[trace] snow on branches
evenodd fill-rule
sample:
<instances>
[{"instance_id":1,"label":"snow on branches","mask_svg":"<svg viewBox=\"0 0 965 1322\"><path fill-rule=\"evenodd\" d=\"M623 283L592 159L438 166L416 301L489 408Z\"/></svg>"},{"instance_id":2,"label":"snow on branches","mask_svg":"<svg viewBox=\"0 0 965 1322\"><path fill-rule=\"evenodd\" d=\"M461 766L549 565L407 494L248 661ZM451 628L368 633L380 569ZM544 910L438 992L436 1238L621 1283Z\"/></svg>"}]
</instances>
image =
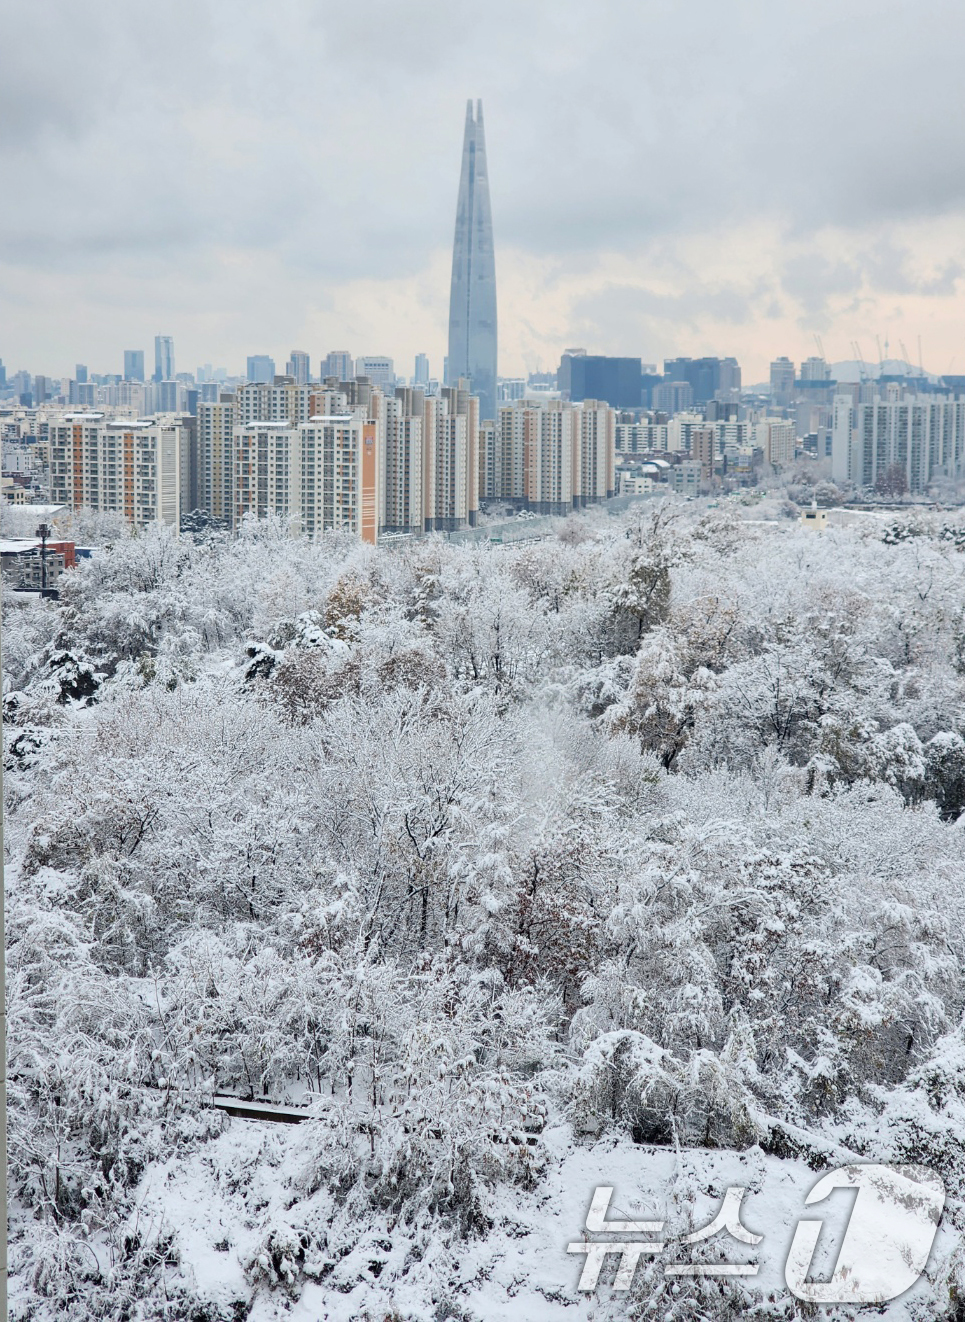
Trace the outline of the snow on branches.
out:
<instances>
[{"instance_id":1,"label":"snow on branches","mask_svg":"<svg viewBox=\"0 0 965 1322\"><path fill-rule=\"evenodd\" d=\"M571 1139L815 1154L844 1143L861 1154L960 1171L965 944L965 683L961 541L924 517L907 536L746 526L729 513L699 516L655 508L518 548L456 545L437 537L390 551L344 539L294 540L275 525L247 523L239 537L119 536L63 579L59 603L4 598L4 689L9 909L11 1169L15 1198L13 1279L23 1317L202 1317L218 1318L348 1268L356 1240L383 1263L386 1226L465 1239L491 1234L501 1189L540 1190L548 1168L547 1123L566 1124ZM139 1221L149 1191L180 1161L199 1161L251 1232L211 1299L183 1261L187 1246L163 1220ZM234 1129L212 1102L219 1095L305 1108L306 1123L260 1141L260 1169L217 1165ZM210 1252L230 1258L231 1233L219 1231Z\"/></svg>"}]
</instances>

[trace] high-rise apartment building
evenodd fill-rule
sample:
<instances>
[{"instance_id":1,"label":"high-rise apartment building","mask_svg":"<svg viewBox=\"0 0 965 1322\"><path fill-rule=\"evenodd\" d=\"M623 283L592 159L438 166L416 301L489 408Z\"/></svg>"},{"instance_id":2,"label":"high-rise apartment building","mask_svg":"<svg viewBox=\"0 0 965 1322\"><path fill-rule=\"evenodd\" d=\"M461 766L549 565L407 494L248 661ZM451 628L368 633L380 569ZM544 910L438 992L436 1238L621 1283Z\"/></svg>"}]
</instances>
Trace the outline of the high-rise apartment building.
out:
<instances>
[{"instance_id":1,"label":"high-rise apartment building","mask_svg":"<svg viewBox=\"0 0 965 1322\"><path fill-rule=\"evenodd\" d=\"M615 494L615 412L603 401L588 398L577 411L578 421L578 434L573 437L577 444L574 466L574 483L573 504L584 505L599 502Z\"/></svg>"},{"instance_id":2,"label":"high-rise apartment building","mask_svg":"<svg viewBox=\"0 0 965 1322\"><path fill-rule=\"evenodd\" d=\"M74 509L89 508L99 512L118 512L136 527L159 521L177 529L180 521L182 449L188 441L185 429L179 421L166 422L125 420L106 421L101 414L68 416L49 425L51 501Z\"/></svg>"},{"instance_id":3,"label":"high-rise apartment building","mask_svg":"<svg viewBox=\"0 0 965 1322\"><path fill-rule=\"evenodd\" d=\"M154 382L169 381L175 379L175 365L173 341L172 336L155 336L155 369L153 378Z\"/></svg>"},{"instance_id":4,"label":"high-rise apartment building","mask_svg":"<svg viewBox=\"0 0 965 1322\"><path fill-rule=\"evenodd\" d=\"M156 399L160 387L135 380L124 380L108 386L101 387L101 402L108 407L128 409L140 416L157 410ZM165 383L171 387L176 387L177 383ZM172 412L177 410L173 408L164 411Z\"/></svg>"},{"instance_id":5,"label":"high-rise apartment building","mask_svg":"<svg viewBox=\"0 0 965 1322\"><path fill-rule=\"evenodd\" d=\"M856 404L852 394L836 396L833 404L832 439L832 478L838 482L850 481L868 490L884 483L899 493L902 489L915 493L922 492L931 480L939 477L960 480L965 476L965 400L935 400L924 396L899 398L897 390L890 396Z\"/></svg>"},{"instance_id":6,"label":"high-rise apartment building","mask_svg":"<svg viewBox=\"0 0 965 1322\"><path fill-rule=\"evenodd\" d=\"M234 515L236 527L247 514L262 518L272 515L287 521L310 537L326 531L348 531L373 544L377 541L379 508L377 423L351 415L321 415L301 424L257 422L234 429Z\"/></svg>"},{"instance_id":7,"label":"high-rise apartment building","mask_svg":"<svg viewBox=\"0 0 965 1322\"><path fill-rule=\"evenodd\" d=\"M236 391L237 424L245 424L255 421L306 421L317 408L312 402L318 390L307 385L299 386L289 377L279 377L266 382L248 382Z\"/></svg>"},{"instance_id":8,"label":"high-rise apartment building","mask_svg":"<svg viewBox=\"0 0 965 1322\"><path fill-rule=\"evenodd\" d=\"M615 450L618 455L632 456L654 451L666 451L670 448L668 433L670 424L644 421L630 423L615 423Z\"/></svg>"},{"instance_id":9,"label":"high-rise apartment building","mask_svg":"<svg viewBox=\"0 0 965 1322\"><path fill-rule=\"evenodd\" d=\"M534 442L535 431L538 425L538 406L534 403L527 409L521 402L516 406L499 407L497 421L491 426L484 422L480 431L479 481L481 498L502 499L524 504L526 496L526 459Z\"/></svg>"},{"instance_id":10,"label":"high-rise apartment building","mask_svg":"<svg viewBox=\"0 0 965 1322\"><path fill-rule=\"evenodd\" d=\"M449 314L448 357L446 384L453 385L461 378L470 381L472 390L479 398L482 419L494 420L496 416L497 360L497 305L492 220L482 107L482 101L477 101L475 119L471 100L467 107L454 239Z\"/></svg>"},{"instance_id":11,"label":"high-rise apartment building","mask_svg":"<svg viewBox=\"0 0 965 1322\"><path fill-rule=\"evenodd\" d=\"M424 392L413 388L398 388L393 396L377 395L376 406L380 412L380 485L382 496L381 527L390 532L421 533L425 527L424 482L426 409Z\"/></svg>"},{"instance_id":12,"label":"high-rise apartment building","mask_svg":"<svg viewBox=\"0 0 965 1322\"><path fill-rule=\"evenodd\" d=\"M253 422L236 428L233 435L233 494L235 527L239 526L244 517L253 515L260 519L274 517L289 520L299 517L300 474L297 465L297 434L290 424L285 422ZM293 463L297 466L294 476L292 472Z\"/></svg>"},{"instance_id":13,"label":"high-rise apartment building","mask_svg":"<svg viewBox=\"0 0 965 1322\"><path fill-rule=\"evenodd\" d=\"M269 356L264 354L248 355L246 366L246 378L248 382L263 383L270 383L275 377L275 361Z\"/></svg>"},{"instance_id":14,"label":"high-rise apartment building","mask_svg":"<svg viewBox=\"0 0 965 1322\"><path fill-rule=\"evenodd\" d=\"M294 378L297 385L307 385L310 379L310 359L308 353L298 350L292 350L286 368L286 373Z\"/></svg>"},{"instance_id":15,"label":"high-rise apartment building","mask_svg":"<svg viewBox=\"0 0 965 1322\"><path fill-rule=\"evenodd\" d=\"M129 381L143 382L145 378L144 350L124 350L124 380Z\"/></svg>"},{"instance_id":16,"label":"high-rise apartment building","mask_svg":"<svg viewBox=\"0 0 965 1322\"><path fill-rule=\"evenodd\" d=\"M615 411L602 401L586 400L575 404L548 396L545 400L531 398L501 406L495 427L480 427L479 484L482 497L508 500L542 514L565 514L577 506L598 502L613 494L615 487Z\"/></svg>"},{"instance_id":17,"label":"high-rise apartment building","mask_svg":"<svg viewBox=\"0 0 965 1322\"><path fill-rule=\"evenodd\" d=\"M200 402L198 406L197 433L197 469L198 507L225 524L231 524L234 514L234 456L233 441L238 412L235 396L229 392L220 392L217 400Z\"/></svg>"},{"instance_id":18,"label":"high-rise apartment building","mask_svg":"<svg viewBox=\"0 0 965 1322\"><path fill-rule=\"evenodd\" d=\"M551 514L564 514L572 511L575 491L578 485L579 411L556 400L525 410L529 425L524 427L524 494L526 507L540 513Z\"/></svg>"},{"instance_id":19,"label":"high-rise apartment building","mask_svg":"<svg viewBox=\"0 0 965 1322\"><path fill-rule=\"evenodd\" d=\"M179 381L173 380L164 380L154 384L153 389L153 410L160 413L176 413L182 411L186 404L186 391Z\"/></svg>"},{"instance_id":20,"label":"high-rise apartment building","mask_svg":"<svg viewBox=\"0 0 965 1322\"><path fill-rule=\"evenodd\" d=\"M714 477L716 457L716 435L714 425L695 425L690 432L690 451L692 461L700 464L701 472L701 482L708 483Z\"/></svg>"},{"instance_id":21,"label":"high-rise apartment building","mask_svg":"<svg viewBox=\"0 0 965 1322\"><path fill-rule=\"evenodd\" d=\"M38 374L34 378L34 385L33 389L34 399L34 403L38 406L46 402L49 396L49 385L47 376Z\"/></svg>"},{"instance_id":22,"label":"high-rise apartment building","mask_svg":"<svg viewBox=\"0 0 965 1322\"><path fill-rule=\"evenodd\" d=\"M564 401L549 399L545 401L527 400L500 408L496 426L490 430L484 427L481 440L485 447L480 456L480 486L487 497L504 499L543 514L565 514L573 509L574 467L576 456L576 411Z\"/></svg>"},{"instance_id":23,"label":"high-rise apartment building","mask_svg":"<svg viewBox=\"0 0 965 1322\"><path fill-rule=\"evenodd\" d=\"M762 451L766 462L776 467L781 468L793 462L795 453L796 429L794 421L776 418L766 417L754 426L753 444Z\"/></svg>"},{"instance_id":24,"label":"high-rise apartment building","mask_svg":"<svg viewBox=\"0 0 965 1322\"><path fill-rule=\"evenodd\" d=\"M794 365L788 357L782 356L770 363L770 397L772 406L779 408L785 408L789 407L794 396L795 376Z\"/></svg>"},{"instance_id":25,"label":"high-rise apartment building","mask_svg":"<svg viewBox=\"0 0 965 1322\"><path fill-rule=\"evenodd\" d=\"M500 377L497 389L497 400L500 405L523 399L526 395L527 381L525 377L513 378Z\"/></svg>"},{"instance_id":26,"label":"high-rise apartment building","mask_svg":"<svg viewBox=\"0 0 965 1322\"><path fill-rule=\"evenodd\" d=\"M477 520L479 471L478 444L480 422L478 397L470 393L468 381L462 380L458 384L444 388L439 396L426 396L424 411L423 496L425 530L452 531L475 524Z\"/></svg>"}]
</instances>

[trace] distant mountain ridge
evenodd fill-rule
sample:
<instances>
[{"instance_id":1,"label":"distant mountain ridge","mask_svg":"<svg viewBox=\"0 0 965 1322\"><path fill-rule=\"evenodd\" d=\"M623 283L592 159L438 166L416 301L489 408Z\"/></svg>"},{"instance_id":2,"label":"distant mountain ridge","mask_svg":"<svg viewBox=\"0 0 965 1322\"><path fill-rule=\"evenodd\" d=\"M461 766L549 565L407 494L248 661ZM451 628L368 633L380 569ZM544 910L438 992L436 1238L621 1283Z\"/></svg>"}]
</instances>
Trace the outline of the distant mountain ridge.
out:
<instances>
[{"instance_id":1,"label":"distant mountain ridge","mask_svg":"<svg viewBox=\"0 0 965 1322\"><path fill-rule=\"evenodd\" d=\"M831 375L834 380L841 381L858 382L863 379L877 379L881 376L909 376L919 378L923 375L930 383L937 384L940 379L938 375L925 371L923 374L919 367L900 359L888 358L879 363L867 361L862 363L854 359L835 362L831 365Z\"/></svg>"}]
</instances>

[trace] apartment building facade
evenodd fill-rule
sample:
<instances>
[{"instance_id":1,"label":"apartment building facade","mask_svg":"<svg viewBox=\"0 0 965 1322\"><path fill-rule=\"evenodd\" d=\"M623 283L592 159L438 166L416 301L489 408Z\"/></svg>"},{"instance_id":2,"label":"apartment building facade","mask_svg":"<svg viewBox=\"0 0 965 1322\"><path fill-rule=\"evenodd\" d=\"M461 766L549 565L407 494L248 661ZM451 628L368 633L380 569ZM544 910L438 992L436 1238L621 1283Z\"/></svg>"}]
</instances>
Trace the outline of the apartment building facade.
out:
<instances>
[{"instance_id":1,"label":"apartment building facade","mask_svg":"<svg viewBox=\"0 0 965 1322\"><path fill-rule=\"evenodd\" d=\"M318 416L306 422L254 422L234 428L234 525L238 528L246 517L277 517L308 537L332 530L352 533L373 544L377 539L380 503L377 423L351 414Z\"/></svg>"},{"instance_id":2,"label":"apartment building facade","mask_svg":"<svg viewBox=\"0 0 965 1322\"><path fill-rule=\"evenodd\" d=\"M182 450L189 446L189 429L175 419L112 420L96 415L69 415L49 425L51 501L58 504L120 514L138 528L158 521L177 529L181 518Z\"/></svg>"},{"instance_id":3,"label":"apartment building facade","mask_svg":"<svg viewBox=\"0 0 965 1322\"><path fill-rule=\"evenodd\" d=\"M898 398L897 390L890 396L856 404L852 395L837 395L833 401L832 426L832 479L852 483L870 490L886 480L893 485L902 484L910 493L921 493L933 479L942 477L960 481L965 475L965 399Z\"/></svg>"}]
</instances>

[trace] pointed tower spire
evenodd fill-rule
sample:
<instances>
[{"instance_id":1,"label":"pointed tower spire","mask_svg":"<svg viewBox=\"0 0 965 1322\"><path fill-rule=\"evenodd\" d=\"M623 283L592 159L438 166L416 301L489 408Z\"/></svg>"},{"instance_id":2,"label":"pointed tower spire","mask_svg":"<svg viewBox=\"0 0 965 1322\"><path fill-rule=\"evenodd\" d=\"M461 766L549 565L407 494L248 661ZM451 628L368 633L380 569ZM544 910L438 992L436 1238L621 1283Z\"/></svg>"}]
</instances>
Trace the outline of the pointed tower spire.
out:
<instances>
[{"instance_id":1,"label":"pointed tower spire","mask_svg":"<svg viewBox=\"0 0 965 1322\"><path fill-rule=\"evenodd\" d=\"M496 415L497 328L495 270L490 196L481 100L477 101L475 119L471 99L467 107L453 251L449 328L449 383L454 384L462 377L470 379L472 391L480 396L480 418L494 420Z\"/></svg>"}]
</instances>

